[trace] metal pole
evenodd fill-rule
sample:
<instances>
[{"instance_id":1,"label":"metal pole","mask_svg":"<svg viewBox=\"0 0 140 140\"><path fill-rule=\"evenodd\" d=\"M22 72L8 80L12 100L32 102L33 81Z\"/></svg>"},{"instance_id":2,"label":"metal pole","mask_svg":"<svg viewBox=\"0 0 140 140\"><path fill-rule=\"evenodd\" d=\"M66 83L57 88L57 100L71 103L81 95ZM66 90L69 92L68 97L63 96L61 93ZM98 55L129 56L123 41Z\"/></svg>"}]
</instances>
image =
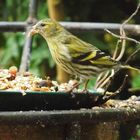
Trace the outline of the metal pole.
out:
<instances>
[{"instance_id":1,"label":"metal pole","mask_svg":"<svg viewBox=\"0 0 140 140\"><path fill-rule=\"evenodd\" d=\"M82 22L60 22L60 24L61 24L66 28L70 30L77 31L89 31L102 30L107 29L116 31L120 29L121 25L122 24L116 23L98 23ZM125 31L126 31L133 34L140 34L140 25L133 24L129 25L131 24L126 24L124 27Z\"/></svg>"},{"instance_id":2,"label":"metal pole","mask_svg":"<svg viewBox=\"0 0 140 140\"><path fill-rule=\"evenodd\" d=\"M36 13L37 7L37 1L35 0L30 0L29 7L29 15L27 21L26 34L25 32L26 37L24 46L22 56L20 67L19 72L22 73L26 71L28 71L30 63L30 57L32 42L32 37L27 37L27 34L31 27L31 25L35 23L36 21L35 16L36 18L36 15L37 11Z\"/></svg>"},{"instance_id":3,"label":"metal pole","mask_svg":"<svg viewBox=\"0 0 140 140\"><path fill-rule=\"evenodd\" d=\"M117 23L99 23L83 22L60 22L60 24L62 24L66 29L75 31L75 30L80 32L83 31L95 31L107 29L116 31L120 29L121 24ZM0 22L0 32L6 32L21 31L21 32L25 31L26 27L28 26L26 25L30 25L32 24L33 20L34 19L35 21L33 22L37 22L36 21L35 18L29 18L28 17L27 23L25 22ZM124 27L125 31L126 31L133 34L140 34L140 25L132 24L126 24ZM31 17L35 14L31 14L33 15L29 17ZM32 22L30 22L31 20Z\"/></svg>"},{"instance_id":4,"label":"metal pole","mask_svg":"<svg viewBox=\"0 0 140 140\"><path fill-rule=\"evenodd\" d=\"M26 28L27 24L26 22L19 22L21 21L17 22L13 22L1 21L0 24L0 32L20 32L18 31L23 32L24 32Z\"/></svg>"}]
</instances>

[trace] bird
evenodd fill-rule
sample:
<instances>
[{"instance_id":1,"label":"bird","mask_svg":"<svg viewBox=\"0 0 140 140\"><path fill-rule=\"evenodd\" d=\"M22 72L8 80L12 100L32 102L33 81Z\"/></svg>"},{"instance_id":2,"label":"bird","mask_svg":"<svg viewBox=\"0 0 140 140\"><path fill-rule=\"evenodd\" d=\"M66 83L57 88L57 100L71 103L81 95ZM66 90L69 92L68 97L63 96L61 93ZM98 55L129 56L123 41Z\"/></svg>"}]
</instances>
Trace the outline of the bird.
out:
<instances>
[{"instance_id":1,"label":"bird","mask_svg":"<svg viewBox=\"0 0 140 140\"><path fill-rule=\"evenodd\" d=\"M79 83L85 83L85 89L87 88L87 84L90 79L97 76L102 73L106 71L111 70L113 69L117 71L122 68L138 70L128 65L124 65L119 61L114 60L111 56L102 51L95 46L89 43L82 40L71 33L64 28L61 24L56 21L49 18L46 19L43 19L39 21L34 25L32 27L30 31L29 32L29 36L33 36L35 34L39 34L45 39L48 44L49 49L51 53L52 57L56 63L58 65L65 71L70 74L75 76L75 77L79 78Z\"/></svg>"}]
</instances>

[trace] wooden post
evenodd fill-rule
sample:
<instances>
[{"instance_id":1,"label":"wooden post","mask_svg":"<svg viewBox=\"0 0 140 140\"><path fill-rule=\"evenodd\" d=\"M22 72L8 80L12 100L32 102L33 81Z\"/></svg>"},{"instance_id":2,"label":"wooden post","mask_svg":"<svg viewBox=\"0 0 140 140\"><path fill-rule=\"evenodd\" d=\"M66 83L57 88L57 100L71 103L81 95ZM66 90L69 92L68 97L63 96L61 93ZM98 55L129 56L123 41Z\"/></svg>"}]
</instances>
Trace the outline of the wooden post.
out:
<instances>
[{"instance_id":1,"label":"wooden post","mask_svg":"<svg viewBox=\"0 0 140 140\"><path fill-rule=\"evenodd\" d=\"M55 20L63 20L64 18L64 10L62 0L48 0L48 7L50 19L51 18ZM67 82L69 79L69 74L68 74L60 68L61 67L57 65L57 81L61 83L63 82Z\"/></svg>"}]
</instances>

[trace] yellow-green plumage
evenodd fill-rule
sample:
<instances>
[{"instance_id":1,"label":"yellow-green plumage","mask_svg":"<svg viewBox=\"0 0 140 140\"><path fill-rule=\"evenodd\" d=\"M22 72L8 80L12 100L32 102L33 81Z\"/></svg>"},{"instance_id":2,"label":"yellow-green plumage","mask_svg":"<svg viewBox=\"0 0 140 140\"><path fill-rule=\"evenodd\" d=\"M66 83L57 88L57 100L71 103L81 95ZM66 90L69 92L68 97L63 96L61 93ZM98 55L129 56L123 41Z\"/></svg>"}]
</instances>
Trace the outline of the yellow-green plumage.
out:
<instances>
[{"instance_id":1,"label":"yellow-green plumage","mask_svg":"<svg viewBox=\"0 0 140 140\"><path fill-rule=\"evenodd\" d=\"M32 34L38 33L44 37L48 44L51 53L53 58L58 65L62 67L65 71L78 77L82 80L87 80L94 76L95 76L109 69L118 69L122 66L119 62L114 60L103 52L94 46L84 41L73 35L65 29L57 22L50 19L40 20L36 25L34 25L30 33L30 34L34 35Z\"/></svg>"}]
</instances>

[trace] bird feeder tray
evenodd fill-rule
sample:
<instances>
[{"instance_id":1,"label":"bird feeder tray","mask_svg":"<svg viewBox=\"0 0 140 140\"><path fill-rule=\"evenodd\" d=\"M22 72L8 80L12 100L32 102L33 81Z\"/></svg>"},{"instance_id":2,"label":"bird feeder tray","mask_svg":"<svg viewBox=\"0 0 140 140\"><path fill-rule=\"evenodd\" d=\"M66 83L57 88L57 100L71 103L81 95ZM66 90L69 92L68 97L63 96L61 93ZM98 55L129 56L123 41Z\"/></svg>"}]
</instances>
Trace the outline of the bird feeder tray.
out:
<instances>
[{"instance_id":1,"label":"bird feeder tray","mask_svg":"<svg viewBox=\"0 0 140 140\"><path fill-rule=\"evenodd\" d=\"M7 91L1 90L0 93L0 111L22 111L37 110L65 110L74 109L87 108L91 108L94 106L95 106L97 100L100 98L101 94L94 92L88 94L82 93L76 93L70 94L62 92L26 92L26 95L25 95L19 91Z\"/></svg>"}]
</instances>

